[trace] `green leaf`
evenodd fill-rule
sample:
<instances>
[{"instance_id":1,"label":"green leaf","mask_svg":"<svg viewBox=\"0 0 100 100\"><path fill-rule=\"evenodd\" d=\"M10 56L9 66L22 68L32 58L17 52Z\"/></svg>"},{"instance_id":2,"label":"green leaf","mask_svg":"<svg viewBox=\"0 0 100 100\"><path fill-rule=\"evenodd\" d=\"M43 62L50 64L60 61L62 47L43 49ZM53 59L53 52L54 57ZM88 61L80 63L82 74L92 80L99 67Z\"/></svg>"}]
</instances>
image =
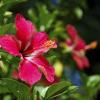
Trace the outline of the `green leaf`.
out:
<instances>
[{"instance_id":1,"label":"green leaf","mask_svg":"<svg viewBox=\"0 0 100 100\"><path fill-rule=\"evenodd\" d=\"M2 85L1 80L0 82L0 94L3 93L8 93L9 91L6 87Z\"/></svg>"},{"instance_id":2,"label":"green leaf","mask_svg":"<svg viewBox=\"0 0 100 100\"><path fill-rule=\"evenodd\" d=\"M49 87L47 87L43 89L40 94L42 97L45 97L45 95Z\"/></svg>"},{"instance_id":3,"label":"green leaf","mask_svg":"<svg viewBox=\"0 0 100 100\"><path fill-rule=\"evenodd\" d=\"M38 20L38 16L37 18L35 11L31 9L28 10L28 15L33 23L37 24Z\"/></svg>"},{"instance_id":4,"label":"green leaf","mask_svg":"<svg viewBox=\"0 0 100 100\"><path fill-rule=\"evenodd\" d=\"M38 5L39 15L40 26L40 30L46 29L50 28L56 16L57 12L58 11L54 11L50 13L45 5Z\"/></svg>"},{"instance_id":5,"label":"green leaf","mask_svg":"<svg viewBox=\"0 0 100 100\"><path fill-rule=\"evenodd\" d=\"M7 96L4 96L3 100L11 100L11 96L9 95L5 95Z\"/></svg>"},{"instance_id":6,"label":"green leaf","mask_svg":"<svg viewBox=\"0 0 100 100\"><path fill-rule=\"evenodd\" d=\"M27 1L25 0L1 0L0 4L2 4L0 7L7 5L8 5L12 6L10 4L24 2L22 1Z\"/></svg>"},{"instance_id":7,"label":"green leaf","mask_svg":"<svg viewBox=\"0 0 100 100\"><path fill-rule=\"evenodd\" d=\"M95 88L100 87L100 75L92 75L94 76L90 76L87 82L87 86L93 88Z\"/></svg>"},{"instance_id":8,"label":"green leaf","mask_svg":"<svg viewBox=\"0 0 100 100\"><path fill-rule=\"evenodd\" d=\"M45 88L41 93L41 94L46 100L52 98L59 96L65 93L71 94L73 92L77 89L77 87L72 85L70 82L62 81L63 82L56 83L50 86Z\"/></svg>"},{"instance_id":9,"label":"green leaf","mask_svg":"<svg viewBox=\"0 0 100 100\"><path fill-rule=\"evenodd\" d=\"M38 92L36 88L34 86L33 89L33 96L32 94L33 100L37 100L37 94Z\"/></svg>"},{"instance_id":10,"label":"green leaf","mask_svg":"<svg viewBox=\"0 0 100 100\"><path fill-rule=\"evenodd\" d=\"M5 78L1 78L3 79L0 79L0 93L12 93L16 96L18 100L30 100L30 93L29 95L30 91L29 93L29 88L24 84L12 79ZM1 89L1 87L2 87L2 88Z\"/></svg>"},{"instance_id":11,"label":"green leaf","mask_svg":"<svg viewBox=\"0 0 100 100\"><path fill-rule=\"evenodd\" d=\"M14 4L20 3L24 1L27 1L25 0L0 0L0 18L4 17L1 15L3 15L5 11L8 11L6 10Z\"/></svg>"}]
</instances>

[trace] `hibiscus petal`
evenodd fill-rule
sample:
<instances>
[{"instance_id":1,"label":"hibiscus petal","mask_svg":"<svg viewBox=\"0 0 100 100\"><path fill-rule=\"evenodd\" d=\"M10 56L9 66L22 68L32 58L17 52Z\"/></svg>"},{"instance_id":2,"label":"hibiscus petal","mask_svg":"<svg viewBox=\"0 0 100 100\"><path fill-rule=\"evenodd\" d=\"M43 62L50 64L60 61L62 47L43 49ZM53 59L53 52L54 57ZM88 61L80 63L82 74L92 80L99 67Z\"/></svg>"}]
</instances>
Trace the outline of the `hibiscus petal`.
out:
<instances>
[{"instance_id":1,"label":"hibiscus petal","mask_svg":"<svg viewBox=\"0 0 100 100\"><path fill-rule=\"evenodd\" d=\"M48 39L48 35L44 32L37 32L39 33L35 34L32 40L32 42L29 48L25 51L24 50L24 54L26 54L26 55L31 53L34 52L34 54L32 55L36 55L42 51L40 50L36 50L41 48L41 44L42 46ZM34 50L35 50L36 51L34 51Z\"/></svg>"},{"instance_id":2,"label":"hibiscus petal","mask_svg":"<svg viewBox=\"0 0 100 100\"><path fill-rule=\"evenodd\" d=\"M54 69L51 65L50 66L47 60L42 56L38 56L40 57L34 58L33 57L32 62L38 66L41 71L42 71L46 78L49 82L53 82L54 80L54 72L55 74Z\"/></svg>"},{"instance_id":3,"label":"hibiscus petal","mask_svg":"<svg viewBox=\"0 0 100 100\"><path fill-rule=\"evenodd\" d=\"M73 25L69 24L66 26L66 29L69 35L72 39L76 39L78 37L77 33L78 33L76 29Z\"/></svg>"},{"instance_id":4,"label":"hibiscus petal","mask_svg":"<svg viewBox=\"0 0 100 100\"><path fill-rule=\"evenodd\" d=\"M33 39L32 44L34 47L35 48L40 48L42 44L43 44L49 39L47 34L44 32L37 32L39 33L35 34Z\"/></svg>"},{"instance_id":5,"label":"hibiscus petal","mask_svg":"<svg viewBox=\"0 0 100 100\"><path fill-rule=\"evenodd\" d=\"M86 45L84 40L80 38L79 38L75 41L76 43L75 50L79 50L83 49L84 50Z\"/></svg>"},{"instance_id":6,"label":"hibiscus petal","mask_svg":"<svg viewBox=\"0 0 100 100\"><path fill-rule=\"evenodd\" d=\"M75 44L75 48L76 50L85 49L86 43L85 45L85 41L78 36L78 33L75 27L74 26L69 24L69 26L68 24L66 28L68 33L71 38L71 39L74 43Z\"/></svg>"},{"instance_id":7,"label":"hibiscus petal","mask_svg":"<svg viewBox=\"0 0 100 100\"><path fill-rule=\"evenodd\" d=\"M0 44L1 48L2 48L9 53L15 56L19 56L21 54L19 52L20 48L18 42L17 40L16 42L16 38L12 35L3 35L5 36L1 36L0 39Z\"/></svg>"},{"instance_id":8,"label":"hibiscus petal","mask_svg":"<svg viewBox=\"0 0 100 100\"><path fill-rule=\"evenodd\" d=\"M26 82L27 84L32 85L37 82L41 79L41 75L43 74L41 74L36 66L37 65L32 64L30 61L26 60L25 60L21 62L19 68L19 77L21 80Z\"/></svg>"},{"instance_id":9,"label":"hibiscus petal","mask_svg":"<svg viewBox=\"0 0 100 100\"><path fill-rule=\"evenodd\" d=\"M85 67L84 64L83 58L78 55L77 55L73 53L72 56L72 57L76 63L79 69L81 69L81 70Z\"/></svg>"},{"instance_id":10,"label":"hibiscus petal","mask_svg":"<svg viewBox=\"0 0 100 100\"><path fill-rule=\"evenodd\" d=\"M33 56L31 57L34 57L40 55L46 52L51 48L56 48L57 47L56 42L48 39L48 35L44 32L40 32L36 34L33 39L31 46L35 48L31 49L33 48L30 49L29 47L28 50L23 53L26 54Z\"/></svg>"},{"instance_id":11,"label":"hibiscus petal","mask_svg":"<svg viewBox=\"0 0 100 100\"><path fill-rule=\"evenodd\" d=\"M36 28L35 27L32 23L32 22L29 21L24 18L21 14L17 14L16 17L16 22L15 20L16 24L17 34L16 34L18 39L21 40L23 48L25 48L25 47L29 41L32 37L35 32L36 32Z\"/></svg>"},{"instance_id":12,"label":"hibiscus petal","mask_svg":"<svg viewBox=\"0 0 100 100\"><path fill-rule=\"evenodd\" d=\"M90 65L88 60L87 57L83 57L84 66L88 68L89 66Z\"/></svg>"}]
</instances>

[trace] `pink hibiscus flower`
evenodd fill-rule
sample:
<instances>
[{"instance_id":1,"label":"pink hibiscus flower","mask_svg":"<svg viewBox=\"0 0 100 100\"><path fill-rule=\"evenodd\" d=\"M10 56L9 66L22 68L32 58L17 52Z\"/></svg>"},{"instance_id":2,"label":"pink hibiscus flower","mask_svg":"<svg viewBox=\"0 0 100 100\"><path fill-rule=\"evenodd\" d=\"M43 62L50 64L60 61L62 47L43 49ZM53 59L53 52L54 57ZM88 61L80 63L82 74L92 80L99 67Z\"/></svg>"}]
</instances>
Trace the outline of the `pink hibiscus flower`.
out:
<instances>
[{"instance_id":1,"label":"pink hibiscus flower","mask_svg":"<svg viewBox=\"0 0 100 100\"><path fill-rule=\"evenodd\" d=\"M66 28L69 36L69 37L66 41L66 43L68 47L72 53L72 57L76 63L79 69L82 69L86 67L89 67L89 62L86 56L85 55L86 50L93 48L95 48L97 44L97 42L95 41L88 45L86 45L85 41L78 36L78 33L74 26L73 26L69 24L69 26L68 24Z\"/></svg>"},{"instance_id":2,"label":"pink hibiscus flower","mask_svg":"<svg viewBox=\"0 0 100 100\"><path fill-rule=\"evenodd\" d=\"M17 31L15 36L13 35L4 35L0 37L0 47L9 53L14 56L18 56L22 59L21 60L19 64L18 71L18 76L16 72L14 72L14 76L18 77L20 79L30 85L32 85L41 79L42 73L44 74L46 78L49 82L53 82L54 80L54 69L43 56L43 53L47 52L50 48L56 48L57 46L55 42L56 41L49 40L48 35L44 32L37 32L35 27L30 21L25 19L22 15L18 14L17 13L15 22L16 26L16 31Z\"/></svg>"}]
</instances>

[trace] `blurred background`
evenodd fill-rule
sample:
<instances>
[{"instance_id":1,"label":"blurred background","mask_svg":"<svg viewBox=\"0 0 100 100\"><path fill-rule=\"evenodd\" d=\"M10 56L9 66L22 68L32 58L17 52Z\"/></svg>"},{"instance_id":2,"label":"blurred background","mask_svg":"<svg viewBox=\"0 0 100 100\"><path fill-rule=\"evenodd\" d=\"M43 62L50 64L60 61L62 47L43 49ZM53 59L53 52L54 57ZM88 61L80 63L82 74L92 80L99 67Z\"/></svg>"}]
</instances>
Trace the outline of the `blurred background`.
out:
<instances>
[{"instance_id":1,"label":"blurred background","mask_svg":"<svg viewBox=\"0 0 100 100\"><path fill-rule=\"evenodd\" d=\"M80 86L85 82L80 82L88 79L83 79L85 77L87 77L91 78L91 76L95 75L95 76L92 83L90 81L91 84L95 84L93 88L92 89L96 88L95 92L92 91L91 86L86 90L91 89L89 90L93 92L89 94L90 95L84 93L84 91L78 90L82 92L81 95L88 96L90 96L90 98L87 97L83 99L77 93L76 95L69 98L68 100L95 100L99 100L100 88L100 77L98 77L100 74L100 0L1 0L0 3L0 34L11 33L15 34L16 30L15 32L14 19L16 14L19 13L23 14L26 18L32 21L36 26L38 31L45 31L49 34L50 38L57 40L58 43L63 42L67 39L68 36L65 28L67 24L71 24L75 26L78 31L80 36L85 40L87 44L91 43L93 41L97 41L98 43L97 47L95 49L89 50L85 53L88 58L90 63L90 67L81 71L75 67L75 68L72 67L72 69L68 69L69 67L66 70L66 66L75 66L75 62L71 61L70 54L64 53L63 55L63 51L61 47L59 45L57 50L52 50L45 55L51 63L55 65L56 66L63 66L63 68L59 69L59 67L57 67L60 71L63 70L63 71L58 73L64 73L62 74L61 74L60 78L65 79L66 75L67 77L66 79L72 80L73 84ZM0 53L5 64L5 66L8 66L9 61L14 61L12 70L17 67L17 62L19 62L19 59L17 58L12 59L12 56L8 56L8 54L0 52ZM9 66L2 69L6 74L4 75L0 70L0 77L6 77L10 76ZM80 73L85 73L83 74L82 75L82 80L80 77L81 77ZM66 98L64 99L64 95L61 100L67 100ZM1 99L4 95L0 95ZM8 61L8 62L5 60L5 58L9 60ZM97 82L98 83L93 83L93 82ZM4 56L7 55L7 57ZM92 95L95 94L95 96ZM65 74L68 73L67 75ZM5 100L7 99L2 99Z\"/></svg>"}]
</instances>

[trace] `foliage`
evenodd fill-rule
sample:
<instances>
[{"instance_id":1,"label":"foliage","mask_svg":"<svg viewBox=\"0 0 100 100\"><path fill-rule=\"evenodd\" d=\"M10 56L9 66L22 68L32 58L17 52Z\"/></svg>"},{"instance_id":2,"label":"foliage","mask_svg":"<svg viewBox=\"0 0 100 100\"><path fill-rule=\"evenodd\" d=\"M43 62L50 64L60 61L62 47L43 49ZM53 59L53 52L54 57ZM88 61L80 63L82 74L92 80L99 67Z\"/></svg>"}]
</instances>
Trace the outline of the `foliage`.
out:
<instances>
[{"instance_id":1,"label":"foliage","mask_svg":"<svg viewBox=\"0 0 100 100\"><path fill-rule=\"evenodd\" d=\"M76 63L73 59L70 52L69 48L65 44L65 40L69 39L69 35L66 31L66 25L70 23L71 24L75 25L78 30L78 31L83 38L88 43L94 40L97 40L99 45L100 40L99 37L100 28L98 16L100 15L98 11L100 7L94 8L97 10L90 10L92 9L89 5L88 0L66 0L53 0L43 0L42 2L39 0L1 0L0 3L0 37L5 34L15 34L16 30L14 22L15 14L20 13L30 20L36 25L37 31L46 31L50 38L56 40L58 45L57 49L49 51L44 55L55 69L55 81L52 83L47 82L44 77L37 83L32 86L30 86L27 84L18 79L13 79L12 76L13 71L16 70L18 65L20 61L20 57L14 57L9 54L2 49L0 47L0 100L36 100L40 99L41 100L68 100L96 100L97 94L100 89L100 72L98 72L100 63L99 63L95 61L95 65L90 65L93 69L94 71L93 75L89 75L83 70L78 69ZM88 69L91 74L91 68L88 68ZM88 51L90 56L91 54L92 53ZM91 60L90 63L92 63Z\"/></svg>"}]
</instances>

